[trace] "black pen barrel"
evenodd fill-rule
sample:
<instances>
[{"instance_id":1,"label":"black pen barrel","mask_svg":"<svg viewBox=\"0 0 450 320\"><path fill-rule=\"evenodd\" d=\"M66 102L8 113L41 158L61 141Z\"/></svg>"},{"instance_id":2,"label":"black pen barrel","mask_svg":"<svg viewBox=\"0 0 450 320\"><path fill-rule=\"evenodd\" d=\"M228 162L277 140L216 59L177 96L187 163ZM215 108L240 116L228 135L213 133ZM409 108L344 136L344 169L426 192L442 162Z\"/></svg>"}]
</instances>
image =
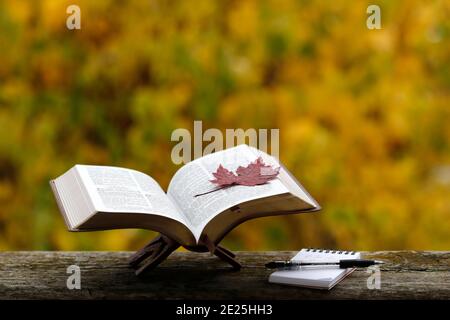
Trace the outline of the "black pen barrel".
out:
<instances>
[{"instance_id":1,"label":"black pen barrel","mask_svg":"<svg viewBox=\"0 0 450 320\"><path fill-rule=\"evenodd\" d=\"M384 262L374 260L356 259L347 259L334 262L307 262L285 261L275 261L265 264L266 268L272 269L289 268L305 266L328 266L335 265L341 268L361 268L383 263Z\"/></svg>"},{"instance_id":2,"label":"black pen barrel","mask_svg":"<svg viewBox=\"0 0 450 320\"><path fill-rule=\"evenodd\" d=\"M373 260L369 260L353 259L347 259L345 260L340 260L339 263L339 267L342 268L347 268L364 267L368 267L373 265L377 263Z\"/></svg>"}]
</instances>

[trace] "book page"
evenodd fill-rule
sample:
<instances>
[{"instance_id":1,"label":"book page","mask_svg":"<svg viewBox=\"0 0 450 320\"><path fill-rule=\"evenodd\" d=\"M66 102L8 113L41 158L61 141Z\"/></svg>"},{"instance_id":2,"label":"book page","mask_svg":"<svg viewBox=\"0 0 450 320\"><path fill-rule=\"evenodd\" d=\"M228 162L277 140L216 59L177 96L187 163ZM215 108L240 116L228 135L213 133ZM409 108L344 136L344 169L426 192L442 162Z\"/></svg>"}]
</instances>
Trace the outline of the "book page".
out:
<instances>
[{"instance_id":1,"label":"book page","mask_svg":"<svg viewBox=\"0 0 450 320\"><path fill-rule=\"evenodd\" d=\"M147 175L138 171L124 168L104 166L77 165L76 168L91 198L96 211L102 212L145 213L162 215L177 220L185 225L185 221L178 208L171 201L156 181Z\"/></svg>"},{"instance_id":2,"label":"book page","mask_svg":"<svg viewBox=\"0 0 450 320\"><path fill-rule=\"evenodd\" d=\"M311 208L320 208L319 204L309 195L297 179L280 163L276 159L264 152L252 147L248 147L256 156L260 156L266 164L269 164L273 166L280 166L281 168L278 176L280 180L292 194L303 200L307 204L311 206Z\"/></svg>"},{"instance_id":3,"label":"book page","mask_svg":"<svg viewBox=\"0 0 450 320\"><path fill-rule=\"evenodd\" d=\"M220 164L229 170L235 171L240 166L246 166L251 162L257 159L257 155L255 155L247 145L240 145L240 146L208 155L193 161L184 166L175 174L170 183L168 190L168 196L174 200L177 204L185 218L190 224L190 229L198 240L203 229L208 222L216 215L229 208L244 202L260 198L267 197L288 192L288 190L277 178L266 184L255 186L236 186L195 197L196 195L216 189L216 185L210 182L214 177L211 173L215 172Z\"/></svg>"}]
</instances>

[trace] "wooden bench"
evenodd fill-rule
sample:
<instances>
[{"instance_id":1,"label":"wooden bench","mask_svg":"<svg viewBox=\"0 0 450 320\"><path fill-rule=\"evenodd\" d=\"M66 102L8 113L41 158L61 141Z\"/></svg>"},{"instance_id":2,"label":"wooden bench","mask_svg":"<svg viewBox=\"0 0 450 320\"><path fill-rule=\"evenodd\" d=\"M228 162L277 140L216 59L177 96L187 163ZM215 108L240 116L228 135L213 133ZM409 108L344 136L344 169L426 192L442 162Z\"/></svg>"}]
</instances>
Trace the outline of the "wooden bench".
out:
<instances>
[{"instance_id":1,"label":"wooden bench","mask_svg":"<svg viewBox=\"0 0 450 320\"><path fill-rule=\"evenodd\" d=\"M371 289L367 288L367 280L370 275L365 269L358 270L330 291L326 291L270 284L267 280L271 271L264 268L265 263L272 260L291 258L296 252L237 252L237 259L244 265L240 271L232 271L228 265L208 253L176 252L158 267L141 277L136 277L133 270L126 263L132 252L36 252L0 252L0 299L420 299L450 299L450 252L424 251L388 251L364 253L364 257L387 261L381 268L381 289ZM68 290L66 283L69 276L66 269L71 265L78 265L81 271L81 289Z\"/></svg>"}]
</instances>

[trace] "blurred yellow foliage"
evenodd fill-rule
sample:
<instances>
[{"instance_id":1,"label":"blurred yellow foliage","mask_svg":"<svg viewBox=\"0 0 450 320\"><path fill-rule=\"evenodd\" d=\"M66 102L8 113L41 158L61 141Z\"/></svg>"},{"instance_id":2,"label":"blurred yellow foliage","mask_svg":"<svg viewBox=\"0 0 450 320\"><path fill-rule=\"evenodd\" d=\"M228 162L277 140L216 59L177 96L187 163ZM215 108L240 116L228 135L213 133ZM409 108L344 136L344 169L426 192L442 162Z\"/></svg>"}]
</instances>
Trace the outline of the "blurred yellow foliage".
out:
<instances>
[{"instance_id":1,"label":"blurred yellow foliage","mask_svg":"<svg viewBox=\"0 0 450 320\"><path fill-rule=\"evenodd\" d=\"M182 127L191 129L194 120L203 120L203 128L280 128L280 158L323 206L322 213L258 219L240 226L224 240L231 249L298 249L305 246L362 250L385 249L448 249L450 245L450 19L450 3L446 1L378 1L382 11L382 30L367 30L366 23L368 2L287 0L193 1L68 1L64 0L22 1L0 1L0 226L0 250L34 249L89 250L135 250L153 236L152 232L140 230L121 230L92 233L67 233L47 183L76 163L114 165L134 168L152 175L165 188L177 168L170 160L172 130ZM82 30L66 29L66 7L71 4L80 5Z\"/></svg>"}]
</instances>

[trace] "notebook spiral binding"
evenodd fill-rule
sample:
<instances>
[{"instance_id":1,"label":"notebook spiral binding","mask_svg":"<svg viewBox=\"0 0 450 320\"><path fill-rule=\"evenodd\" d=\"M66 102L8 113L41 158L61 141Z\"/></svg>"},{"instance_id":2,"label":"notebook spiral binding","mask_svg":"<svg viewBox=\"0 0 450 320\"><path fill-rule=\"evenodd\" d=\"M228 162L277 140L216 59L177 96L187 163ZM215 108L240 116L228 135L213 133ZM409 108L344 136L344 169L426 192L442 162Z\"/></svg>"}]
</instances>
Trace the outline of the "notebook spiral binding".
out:
<instances>
[{"instance_id":1,"label":"notebook spiral binding","mask_svg":"<svg viewBox=\"0 0 450 320\"><path fill-rule=\"evenodd\" d=\"M334 250L315 248L308 248L304 251L309 252L325 253L338 254L345 254L354 255L357 253L354 251L346 251Z\"/></svg>"}]
</instances>

